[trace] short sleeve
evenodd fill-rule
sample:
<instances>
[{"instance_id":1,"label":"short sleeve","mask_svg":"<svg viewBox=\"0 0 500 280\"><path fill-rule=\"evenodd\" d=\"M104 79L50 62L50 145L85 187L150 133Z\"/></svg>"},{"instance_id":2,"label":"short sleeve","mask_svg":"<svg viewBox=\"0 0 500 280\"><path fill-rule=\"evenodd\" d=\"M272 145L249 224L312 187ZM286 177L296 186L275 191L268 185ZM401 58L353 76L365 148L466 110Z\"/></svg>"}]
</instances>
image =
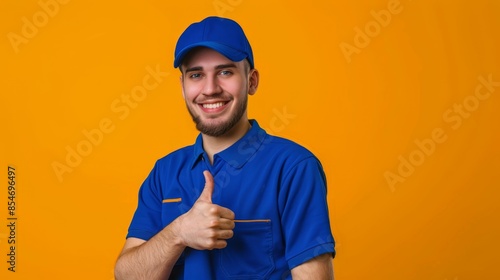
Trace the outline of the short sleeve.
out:
<instances>
[{"instance_id":1,"label":"short sleeve","mask_svg":"<svg viewBox=\"0 0 500 280\"><path fill-rule=\"evenodd\" d=\"M328 253L335 257L335 242L331 233L328 208L326 196L326 179L320 162L313 156L302 160L285 173L282 186L279 196L279 205L282 216L281 220L286 246L285 256L290 269L295 267L317 256Z\"/></svg>"},{"instance_id":2,"label":"short sleeve","mask_svg":"<svg viewBox=\"0 0 500 280\"><path fill-rule=\"evenodd\" d=\"M161 188L158 167L158 163L156 163L154 167L140 188L138 198L138 205L128 230L127 238L132 237L142 239L147 241L162 230L161 216L162 202Z\"/></svg>"}]
</instances>

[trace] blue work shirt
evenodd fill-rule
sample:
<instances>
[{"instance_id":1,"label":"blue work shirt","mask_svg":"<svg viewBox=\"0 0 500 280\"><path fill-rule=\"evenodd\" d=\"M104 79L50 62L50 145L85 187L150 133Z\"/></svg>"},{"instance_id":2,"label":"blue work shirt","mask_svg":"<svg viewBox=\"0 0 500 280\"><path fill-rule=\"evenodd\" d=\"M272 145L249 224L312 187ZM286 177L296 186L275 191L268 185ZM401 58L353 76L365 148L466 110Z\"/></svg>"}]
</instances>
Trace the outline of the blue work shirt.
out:
<instances>
[{"instance_id":1,"label":"blue work shirt","mask_svg":"<svg viewBox=\"0 0 500 280\"><path fill-rule=\"evenodd\" d=\"M331 233L326 195L326 179L320 162L310 151L292 141L269 135L261 128L255 120L250 120L252 127L245 135L230 147L214 155L212 166L203 148L201 133L198 137L195 144L178 150L157 161L153 169L140 188L138 206L129 228L127 238L134 237L147 241L179 216L187 212L197 200L205 184L203 170L209 170L214 178L213 203L231 209L235 214L234 236L227 240L227 247L223 249L201 250L186 248L174 267L170 279L291 279L290 270L316 256L327 253L335 255L334 240Z\"/></svg>"}]
</instances>

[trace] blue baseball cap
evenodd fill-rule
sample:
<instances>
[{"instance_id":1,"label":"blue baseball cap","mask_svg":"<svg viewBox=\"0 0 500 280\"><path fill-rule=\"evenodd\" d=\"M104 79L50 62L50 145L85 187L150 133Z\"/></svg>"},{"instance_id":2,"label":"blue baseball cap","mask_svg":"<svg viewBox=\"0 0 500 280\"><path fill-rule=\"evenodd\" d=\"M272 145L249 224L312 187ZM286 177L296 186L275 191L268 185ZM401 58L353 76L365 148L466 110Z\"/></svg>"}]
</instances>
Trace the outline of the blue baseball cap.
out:
<instances>
[{"instance_id":1,"label":"blue baseball cap","mask_svg":"<svg viewBox=\"0 0 500 280\"><path fill-rule=\"evenodd\" d=\"M197 47L205 47L210 48L220 53L229 59L236 62L247 58L252 69L254 68L254 63L252 50L249 42L245 35L243 30L238 23L230 19L212 16L204 19L200 22L193 23L182 33L177 42L175 52L174 68L178 68L182 63L182 61L189 51Z\"/></svg>"}]
</instances>

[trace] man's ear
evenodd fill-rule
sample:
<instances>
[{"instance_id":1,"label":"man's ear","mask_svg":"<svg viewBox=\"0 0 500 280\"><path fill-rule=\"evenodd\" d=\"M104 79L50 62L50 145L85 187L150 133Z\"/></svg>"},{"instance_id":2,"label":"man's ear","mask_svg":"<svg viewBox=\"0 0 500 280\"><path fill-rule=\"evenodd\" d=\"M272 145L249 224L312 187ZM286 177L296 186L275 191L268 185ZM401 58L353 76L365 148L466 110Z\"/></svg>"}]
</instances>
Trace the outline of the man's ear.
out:
<instances>
[{"instance_id":1,"label":"man's ear","mask_svg":"<svg viewBox=\"0 0 500 280\"><path fill-rule=\"evenodd\" d=\"M257 90L259 82L259 73L257 69L251 69L249 75L249 87L248 94L251 95L255 94Z\"/></svg>"}]
</instances>

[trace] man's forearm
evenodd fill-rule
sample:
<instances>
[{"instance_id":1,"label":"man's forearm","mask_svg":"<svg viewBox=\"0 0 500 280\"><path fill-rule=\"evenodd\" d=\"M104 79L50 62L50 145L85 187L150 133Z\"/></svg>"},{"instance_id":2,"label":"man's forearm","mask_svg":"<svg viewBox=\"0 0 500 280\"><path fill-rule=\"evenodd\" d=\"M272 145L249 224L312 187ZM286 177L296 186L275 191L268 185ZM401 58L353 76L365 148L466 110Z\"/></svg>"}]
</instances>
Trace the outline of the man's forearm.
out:
<instances>
[{"instance_id":1,"label":"man's forearm","mask_svg":"<svg viewBox=\"0 0 500 280\"><path fill-rule=\"evenodd\" d=\"M332 258L330 254L323 254L304 263L292 269L291 273L294 280L320 280L334 280Z\"/></svg>"},{"instance_id":2,"label":"man's forearm","mask_svg":"<svg viewBox=\"0 0 500 280\"><path fill-rule=\"evenodd\" d=\"M213 178L209 171L204 172L206 183L201 194L190 210L177 218L161 231L147 242L136 238L128 238L115 266L115 273L116 279L145 279L149 280L160 279L166 279L170 275L175 264L186 247L202 250L220 249L227 246L226 240L233 236L234 222L234 212L228 209L212 203L212 196L214 185Z\"/></svg>"},{"instance_id":3,"label":"man's forearm","mask_svg":"<svg viewBox=\"0 0 500 280\"><path fill-rule=\"evenodd\" d=\"M115 276L117 280L128 279L126 280L143 279L167 279L171 272L173 267L185 248L172 231L173 223L172 223L148 241L136 246L132 243L132 247L124 249L118 259L115 268Z\"/></svg>"}]
</instances>

